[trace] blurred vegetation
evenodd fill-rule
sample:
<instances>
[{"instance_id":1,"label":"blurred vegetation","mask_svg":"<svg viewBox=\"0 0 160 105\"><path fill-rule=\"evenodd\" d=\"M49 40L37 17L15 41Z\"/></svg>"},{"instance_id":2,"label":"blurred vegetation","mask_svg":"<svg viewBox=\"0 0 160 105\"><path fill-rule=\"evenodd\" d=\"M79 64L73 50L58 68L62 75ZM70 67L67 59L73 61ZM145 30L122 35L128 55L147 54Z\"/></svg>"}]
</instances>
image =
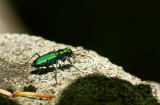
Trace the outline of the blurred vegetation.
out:
<instances>
[{"instance_id":1,"label":"blurred vegetation","mask_svg":"<svg viewBox=\"0 0 160 105\"><path fill-rule=\"evenodd\" d=\"M14 89L11 87L7 88L6 90L12 93L14 92Z\"/></svg>"},{"instance_id":2,"label":"blurred vegetation","mask_svg":"<svg viewBox=\"0 0 160 105\"><path fill-rule=\"evenodd\" d=\"M98 74L92 74L94 75L89 75L85 77L81 78L80 78L73 83L64 91L63 92L57 105L160 105L160 104L158 104L156 99L151 95L151 87L148 85L132 85L130 82L116 78L107 78L106 76Z\"/></svg>"},{"instance_id":3,"label":"blurred vegetation","mask_svg":"<svg viewBox=\"0 0 160 105\"><path fill-rule=\"evenodd\" d=\"M29 86L24 86L24 91L35 92L36 92L37 88L34 86L30 84Z\"/></svg>"},{"instance_id":4,"label":"blurred vegetation","mask_svg":"<svg viewBox=\"0 0 160 105\"><path fill-rule=\"evenodd\" d=\"M21 105L16 102L8 98L1 96L0 97L0 105Z\"/></svg>"}]
</instances>

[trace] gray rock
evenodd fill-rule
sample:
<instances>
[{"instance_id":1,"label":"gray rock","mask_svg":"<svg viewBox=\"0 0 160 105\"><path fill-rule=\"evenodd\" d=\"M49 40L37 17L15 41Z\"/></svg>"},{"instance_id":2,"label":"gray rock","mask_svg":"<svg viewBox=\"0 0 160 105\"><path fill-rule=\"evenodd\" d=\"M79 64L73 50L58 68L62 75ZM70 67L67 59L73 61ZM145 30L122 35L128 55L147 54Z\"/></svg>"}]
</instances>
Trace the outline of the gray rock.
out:
<instances>
[{"instance_id":1,"label":"gray rock","mask_svg":"<svg viewBox=\"0 0 160 105\"><path fill-rule=\"evenodd\" d=\"M36 105L40 104L47 105L54 105L57 101L57 100L64 89L76 79L82 76L85 76L89 74L96 73L100 73L105 75L108 77L117 77L121 79L126 80L130 82L135 85L136 84L147 84L151 85L153 95L158 101L160 104L160 86L158 83L146 81L143 81L137 77L125 72L121 66L118 66L110 62L108 58L103 57L99 55L94 51L90 50L82 50L78 52L76 53L78 53L92 57L94 60L93 62L92 59L82 56L77 56L75 60L73 60L74 64L81 71L79 71L72 67L67 68L63 69L58 69L58 75L57 73L58 81L58 85L54 87L55 81L54 76L54 72L49 72L42 74L44 75L39 75L33 80L32 84L38 88L37 91L39 93L53 94L53 92L55 96L56 97L50 100L33 100L32 98L22 97L15 98L18 102L23 104L24 105L31 105L35 104ZM0 34L0 84L0 88L6 89L8 87L12 87L14 88L16 92L23 91L23 87L28 85L30 84L32 79L36 76L35 74L31 74L32 71L35 71L35 68L31 67L31 63L36 57L32 60L26 65L22 65L23 64L29 59L37 52L41 54L42 55L54 50L55 49L56 50L64 48L69 47L74 51L84 48L80 46L76 47L75 47L68 45L57 43L53 41L46 40L40 37L32 36L30 36L26 34ZM64 65L64 63L60 61L59 60L59 65ZM65 62L65 64L70 64L67 62Z\"/></svg>"}]
</instances>

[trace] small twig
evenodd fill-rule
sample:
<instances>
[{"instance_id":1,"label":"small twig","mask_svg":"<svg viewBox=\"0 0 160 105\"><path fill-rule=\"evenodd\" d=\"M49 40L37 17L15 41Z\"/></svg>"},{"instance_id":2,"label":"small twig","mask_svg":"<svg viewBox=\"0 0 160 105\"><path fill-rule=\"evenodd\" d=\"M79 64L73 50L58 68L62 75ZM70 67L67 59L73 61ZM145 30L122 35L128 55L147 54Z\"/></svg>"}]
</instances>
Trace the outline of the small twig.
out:
<instances>
[{"instance_id":1,"label":"small twig","mask_svg":"<svg viewBox=\"0 0 160 105\"><path fill-rule=\"evenodd\" d=\"M40 94L33 92L19 92L11 94L14 96L12 97L25 96L33 96L41 98L53 98L55 96L52 95Z\"/></svg>"},{"instance_id":2,"label":"small twig","mask_svg":"<svg viewBox=\"0 0 160 105\"><path fill-rule=\"evenodd\" d=\"M8 91L1 89L0 90L0 94L5 96L12 97L12 93Z\"/></svg>"},{"instance_id":3,"label":"small twig","mask_svg":"<svg viewBox=\"0 0 160 105\"><path fill-rule=\"evenodd\" d=\"M12 97L25 96L33 96L41 98L54 98L54 95L41 94L33 92L20 92L14 93L12 94L11 92L1 89L0 90L0 94L5 96Z\"/></svg>"}]
</instances>

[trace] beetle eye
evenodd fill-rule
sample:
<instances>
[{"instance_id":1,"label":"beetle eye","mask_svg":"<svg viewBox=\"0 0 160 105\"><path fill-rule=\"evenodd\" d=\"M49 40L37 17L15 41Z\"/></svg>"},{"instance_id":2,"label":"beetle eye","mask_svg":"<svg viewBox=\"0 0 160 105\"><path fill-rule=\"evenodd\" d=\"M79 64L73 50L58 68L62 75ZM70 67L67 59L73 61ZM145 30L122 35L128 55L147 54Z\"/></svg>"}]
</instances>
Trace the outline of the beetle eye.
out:
<instances>
[{"instance_id":1,"label":"beetle eye","mask_svg":"<svg viewBox=\"0 0 160 105\"><path fill-rule=\"evenodd\" d=\"M67 53L72 53L72 51L67 51Z\"/></svg>"}]
</instances>

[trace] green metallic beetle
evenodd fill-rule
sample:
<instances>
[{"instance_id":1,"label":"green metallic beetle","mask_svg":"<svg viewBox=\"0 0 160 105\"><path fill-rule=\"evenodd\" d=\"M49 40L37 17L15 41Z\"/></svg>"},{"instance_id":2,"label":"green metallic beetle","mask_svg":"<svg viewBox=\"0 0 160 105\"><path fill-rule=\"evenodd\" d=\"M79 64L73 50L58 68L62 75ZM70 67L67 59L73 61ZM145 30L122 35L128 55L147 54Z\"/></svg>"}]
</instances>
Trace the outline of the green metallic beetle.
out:
<instances>
[{"instance_id":1,"label":"green metallic beetle","mask_svg":"<svg viewBox=\"0 0 160 105\"><path fill-rule=\"evenodd\" d=\"M75 55L82 55L80 54L79 54L72 53L77 51L73 51L69 48L63 48L65 49L60 49L57 51L55 51L55 48L53 52L50 52L42 56L41 57L39 53L36 53L35 55L34 54L32 58L28 60L25 64L28 62L36 55L38 55L38 58L37 59L33 61L32 66L33 67L39 68L40 67L48 67L54 64L56 64L55 77L56 83L57 85L57 70L58 60L62 60L60 61L65 62L66 60L70 62L70 63L75 69L80 70L78 69L74 66L70 60L71 57L75 58ZM83 55L81 56L85 56L87 55ZM87 57L89 57L88 55Z\"/></svg>"}]
</instances>

